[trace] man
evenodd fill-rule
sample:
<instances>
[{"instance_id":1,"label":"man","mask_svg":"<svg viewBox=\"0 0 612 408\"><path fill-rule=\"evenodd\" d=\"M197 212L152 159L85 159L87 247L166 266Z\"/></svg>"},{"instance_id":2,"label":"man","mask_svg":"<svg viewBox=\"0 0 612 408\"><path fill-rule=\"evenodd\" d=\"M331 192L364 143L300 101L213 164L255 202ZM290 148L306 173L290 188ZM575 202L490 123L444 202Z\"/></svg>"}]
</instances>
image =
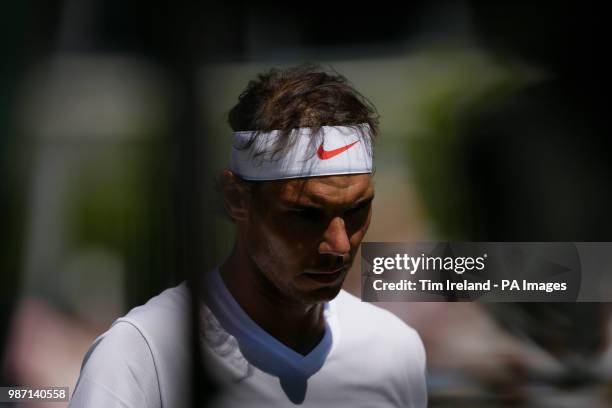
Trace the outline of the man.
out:
<instances>
[{"instance_id":1,"label":"man","mask_svg":"<svg viewBox=\"0 0 612 408\"><path fill-rule=\"evenodd\" d=\"M226 387L217 402L222 407L346 406L351 407L420 407L426 405L424 350L418 334L390 313L363 302L340 289L370 222L374 188L372 180L372 146L379 129L375 109L340 76L305 66L282 71L273 70L251 81L228 116L234 133L230 168L220 174L219 183L227 213L236 226L237 236L233 252L219 268L206 275L202 313L202 343L209 372ZM186 287L182 285L166 291L121 318L94 345L86 357L71 406L174 407L183 405L189 353L176 345L186 329L178 316L188 313Z\"/></svg>"}]
</instances>

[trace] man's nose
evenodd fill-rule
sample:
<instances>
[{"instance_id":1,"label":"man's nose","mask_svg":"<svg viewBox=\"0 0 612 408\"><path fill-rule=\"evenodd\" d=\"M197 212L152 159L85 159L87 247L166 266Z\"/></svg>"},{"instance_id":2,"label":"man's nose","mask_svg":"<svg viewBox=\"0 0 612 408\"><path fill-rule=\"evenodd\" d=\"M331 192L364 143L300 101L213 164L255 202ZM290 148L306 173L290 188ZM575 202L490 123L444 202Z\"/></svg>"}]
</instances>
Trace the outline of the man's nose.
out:
<instances>
[{"instance_id":1,"label":"man's nose","mask_svg":"<svg viewBox=\"0 0 612 408\"><path fill-rule=\"evenodd\" d=\"M328 254L340 256L346 256L350 251L350 242L348 237L344 220L340 217L336 217L331 220L323 236L323 239L319 246L319 254Z\"/></svg>"}]
</instances>

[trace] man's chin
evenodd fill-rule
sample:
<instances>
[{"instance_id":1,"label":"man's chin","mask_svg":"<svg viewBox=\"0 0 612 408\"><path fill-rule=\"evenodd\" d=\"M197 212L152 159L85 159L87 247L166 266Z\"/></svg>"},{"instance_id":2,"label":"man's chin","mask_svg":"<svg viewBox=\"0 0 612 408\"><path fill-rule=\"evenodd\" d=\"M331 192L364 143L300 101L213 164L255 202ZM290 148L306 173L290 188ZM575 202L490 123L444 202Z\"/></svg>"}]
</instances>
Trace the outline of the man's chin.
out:
<instances>
[{"instance_id":1,"label":"man's chin","mask_svg":"<svg viewBox=\"0 0 612 408\"><path fill-rule=\"evenodd\" d=\"M342 287L341 285L336 287L327 287L318 289L310 293L310 294L314 302L320 303L321 302L327 302L333 300L339 293Z\"/></svg>"},{"instance_id":2,"label":"man's chin","mask_svg":"<svg viewBox=\"0 0 612 408\"><path fill-rule=\"evenodd\" d=\"M344 280L344 275L342 278L330 283L321 283L315 279L314 282L310 282L307 288L300 289L300 296L305 303L318 303L330 301L338 295L342 287L342 284Z\"/></svg>"}]
</instances>

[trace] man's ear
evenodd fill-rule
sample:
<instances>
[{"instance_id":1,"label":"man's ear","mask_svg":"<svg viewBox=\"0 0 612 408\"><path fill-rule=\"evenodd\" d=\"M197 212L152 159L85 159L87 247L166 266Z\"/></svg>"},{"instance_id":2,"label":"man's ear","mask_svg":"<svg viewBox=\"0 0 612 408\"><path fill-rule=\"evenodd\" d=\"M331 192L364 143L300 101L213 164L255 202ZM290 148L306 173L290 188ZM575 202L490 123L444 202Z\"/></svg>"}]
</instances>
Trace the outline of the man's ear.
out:
<instances>
[{"instance_id":1,"label":"man's ear","mask_svg":"<svg viewBox=\"0 0 612 408\"><path fill-rule=\"evenodd\" d=\"M230 170L226 169L219 176L219 186L223 196L224 205L227 215L235 222L245 221L249 217L250 203L251 199L249 190L239 178L233 174Z\"/></svg>"}]
</instances>

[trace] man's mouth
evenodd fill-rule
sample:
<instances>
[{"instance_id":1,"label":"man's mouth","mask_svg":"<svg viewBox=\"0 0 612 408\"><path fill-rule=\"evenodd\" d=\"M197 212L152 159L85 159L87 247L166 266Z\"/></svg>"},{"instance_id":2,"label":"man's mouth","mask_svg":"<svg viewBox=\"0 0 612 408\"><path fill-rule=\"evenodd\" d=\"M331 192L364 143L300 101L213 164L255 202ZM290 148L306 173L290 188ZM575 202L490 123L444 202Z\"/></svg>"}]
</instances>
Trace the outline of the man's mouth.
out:
<instances>
[{"instance_id":1,"label":"man's mouth","mask_svg":"<svg viewBox=\"0 0 612 408\"><path fill-rule=\"evenodd\" d=\"M338 272L346 268L347 266L345 265L333 268L326 268L309 270L305 273L314 274L320 274L324 275L329 274L333 274Z\"/></svg>"},{"instance_id":2,"label":"man's mouth","mask_svg":"<svg viewBox=\"0 0 612 408\"><path fill-rule=\"evenodd\" d=\"M333 268L319 269L315 269L307 270L304 274L309 278L318 282L325 283L330 283L334 282L340 278L349 267L349 265L341 265L343 266Z\"/></svg>"}]
</instances>

